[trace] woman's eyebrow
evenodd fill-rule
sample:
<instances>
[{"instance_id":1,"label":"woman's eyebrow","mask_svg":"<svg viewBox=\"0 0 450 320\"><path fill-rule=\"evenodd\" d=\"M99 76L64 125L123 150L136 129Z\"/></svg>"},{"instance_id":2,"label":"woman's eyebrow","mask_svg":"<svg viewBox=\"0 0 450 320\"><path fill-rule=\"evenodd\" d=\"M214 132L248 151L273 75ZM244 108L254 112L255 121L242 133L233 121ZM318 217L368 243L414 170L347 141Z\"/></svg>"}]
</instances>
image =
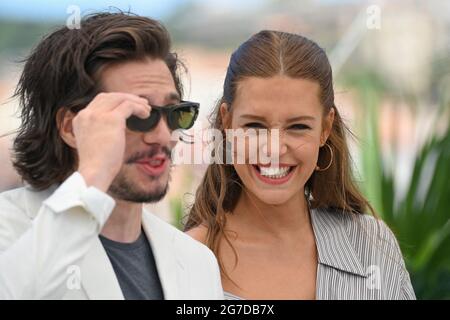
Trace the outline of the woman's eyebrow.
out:
<instances>
[{"instance_id":1,"label":"woman's eyebrow","mask_svg":"<svg viewBox=\"0 0 450 320\"><path fill-rule=\"evenodd\" d=\"M287 119L287 122L291 123L292 122L303 120L306 120L315 121L316 118L312 116L304 115L300 116L299 116ZM244 114L240 116L242 117L240 118L245 118L262 121L266 121L266 119L264 117L250 114Z\"/></svg>"},{"instance_id":2,"label":"woman's eyebrow","mask_svg":"<svg viewBox=\"0 0 450 320\"><path fill-rule=\"evenodd\" d=\"M290 123L293 122L302 120L306 120L315 121L316 118L312 116L302 115L303 116L299 116L291 118L290 118L286 121Z\"/></svg>"},{"instance_id":3,"label":"woman's eyebrow","mask_svg":"<svg viewBox=\"0 0 450 320\"><path fill-rule=\"evenodd\" d=\"M256 120L263 121L267 120L264 117L250 114L244 114L239 117L244 118L246 118Z\"/></svg>"}]
</instances>

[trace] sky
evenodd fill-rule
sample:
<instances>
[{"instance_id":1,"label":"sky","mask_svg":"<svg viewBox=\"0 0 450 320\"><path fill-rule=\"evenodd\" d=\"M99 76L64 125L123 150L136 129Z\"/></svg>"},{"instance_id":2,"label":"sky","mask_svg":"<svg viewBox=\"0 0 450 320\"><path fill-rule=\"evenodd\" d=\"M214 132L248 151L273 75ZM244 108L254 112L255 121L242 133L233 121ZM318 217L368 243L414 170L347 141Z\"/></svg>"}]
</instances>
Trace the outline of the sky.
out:
<instances>
[{"instance_id":1,"label":"sky","mask_svg":"<svg viewBox=\"0 0 450 320\"><path fill-rule=\"evenodd\" d=\"M125 11L129 10L134 13L142 15L148 15L159 19L163 18L171 12L177 6L189 1L187 0L87 0L40 0L36 1L24 0L15 0L11 1L0 1L0 18L19 19L44 20L52 19L59 20L64 20L69 14L65 12L70 5L76 5L80 7L81 13L92 11L106 10L110 7L116 7ZM266 0L248 0L244 1L240 0L229 0L225 1L215 0L193 0L204 4L224 9L233 8L245 9L259 4Z\"/></svg>"},{"instance_id":2,"label":"sky","mask_svg":"<svg viewBox=\"0 0 450 320\"><path fill-rule=\"evenodd\" d=\"M137 14L151 16L158 19L162 19L169 14L177 6L190 1L189 0L52 0L8 0L4 1L0 1L0 19L46 20L65 20L68 15L65 10L71 5L75 5L79 6L82 14L94 11L107 10L111 7L116 7L125 11L130 11ZM211 6L218 10L227 10L232 9L241 11L250 9L260 5L267 0L190 0L195 2L199 2L205 5ZM322 4L358 2L363 2L367 0L304 0L309 2L314 1ZM301 5L301 0L298 4Z\"/></svg>"},{"instance_id":3,"label":"sky","mask_svg":"<svg viewBox=\"0 0 450 320\"><path fill-rule=\"evenodd\" d=\"M69 15L66 11L69 6L74 5L79 6L82 13L89 11L107 10L110 7L116 7L122 10L128 10L141 15L147 14L157 18L162 18L178 4L182 4L186 0L163 0L165 1L152 0L64 0L55 1L47 0L31 1L29 0L15 0L11 1L0 1L0 18L43 20L51 19L58 20L63 20Z\"/></svg>"}]
</instances>

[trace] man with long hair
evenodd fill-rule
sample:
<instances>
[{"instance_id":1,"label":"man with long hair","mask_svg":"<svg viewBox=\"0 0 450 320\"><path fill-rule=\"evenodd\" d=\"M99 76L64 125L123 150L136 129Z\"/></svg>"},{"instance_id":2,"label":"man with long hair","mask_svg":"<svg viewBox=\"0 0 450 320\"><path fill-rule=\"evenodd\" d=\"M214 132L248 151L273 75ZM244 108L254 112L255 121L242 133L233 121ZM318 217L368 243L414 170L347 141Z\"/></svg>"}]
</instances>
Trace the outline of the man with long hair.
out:
<instances>
[{"instance_id":1,"label":"man with long hair","mask_svg":"<svg viewBox=\"0 0 450 320\"><path fill-rule=\"evenodd\" d=\"M20 98L22 122L14 142L14 166L27 186L0 194L0 299L219 299L223 297L217 260L209 249L143 209L143 203L160 201L166 193L170 177L171 151L176 143L171 138L174 130L192 127L198 113L198 103L182 101L182 87L178 72L180 62L171 50L169 34L159 22L148 18L122 13L102 13L89 16L82 21L80 29L61 28L42 39L27 60L15 94Z\"/></svg>"}]
</instances>

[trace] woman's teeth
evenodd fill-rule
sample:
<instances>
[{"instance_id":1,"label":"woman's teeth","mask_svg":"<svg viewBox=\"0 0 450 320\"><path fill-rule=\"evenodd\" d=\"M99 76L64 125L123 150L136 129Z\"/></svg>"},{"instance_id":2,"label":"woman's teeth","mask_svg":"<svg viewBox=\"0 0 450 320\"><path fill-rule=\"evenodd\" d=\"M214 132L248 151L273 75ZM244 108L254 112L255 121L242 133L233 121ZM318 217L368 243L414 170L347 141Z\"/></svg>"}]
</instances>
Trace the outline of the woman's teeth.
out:
<instances>
[{"instance_id":1,"label":"woman's teeth","mask_svg":"<svg viewBox=\"0 0 450 320\"><path fill-rule=\"evenodd\" d=\"M282 178L289 174L291 168L290 166L284 167L265 167L257 166L258 169L261 175L269 178L276 179Z\"/></svg>"}]
</instances>

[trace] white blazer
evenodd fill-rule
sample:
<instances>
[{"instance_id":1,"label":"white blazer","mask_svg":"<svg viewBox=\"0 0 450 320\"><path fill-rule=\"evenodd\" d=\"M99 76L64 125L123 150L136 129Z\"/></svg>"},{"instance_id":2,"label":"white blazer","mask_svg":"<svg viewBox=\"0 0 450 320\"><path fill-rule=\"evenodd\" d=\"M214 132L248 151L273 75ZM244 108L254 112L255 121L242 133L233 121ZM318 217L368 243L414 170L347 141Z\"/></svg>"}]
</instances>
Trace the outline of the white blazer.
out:
<instances>
[{"instance_id":1,"label":"white blazer","mask_svg":"<svg viewBox=\"0 0 450 320\"><path fill-rule=\"evenodd\" d=\"M123 295L109 259L98 237L100 231L114 208L115 202L110 196L93 187L87 187L81 175L76 172L62 184L39 192L27 187L11 190L0 194L0 299L124 299ZM154 215L144 210L142 224L153 251L165 299L223 299L223 293L217 261L213 253L205 246Z\"/></svg>"}]
</instances>

